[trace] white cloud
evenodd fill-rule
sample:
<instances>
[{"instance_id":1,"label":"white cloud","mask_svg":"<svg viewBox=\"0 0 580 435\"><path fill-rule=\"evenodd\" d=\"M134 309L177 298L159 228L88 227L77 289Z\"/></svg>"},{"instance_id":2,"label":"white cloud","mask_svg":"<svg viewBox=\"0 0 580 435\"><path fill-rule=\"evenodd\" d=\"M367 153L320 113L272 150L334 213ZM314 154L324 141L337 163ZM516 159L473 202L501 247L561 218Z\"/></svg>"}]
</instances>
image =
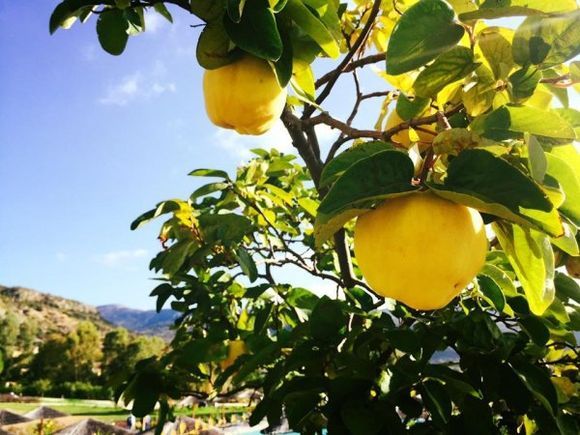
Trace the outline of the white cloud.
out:
<instances>
[{"instance_id":1,"label":"white cloud","mask_svg":"<svg viewBox=\"0 0 580 435\"><path fill-rule=\"evenodd\" d=\"M218 129L215 134L215 139L218 145L229 153L230 155L243 161L247 160L252 155L249 150L255 148L262 148L269 149L274 148L283 153L294 153L295 151L293 147L289 136L281 121L277 121L275 125L266 133L260 136L249 136L241 135L232 130Z\"/></svg>"},{"instance_id":2,"label":"white cloud","mask_svg":"<svg viewBox=\"0 0 580 435\"><path fill-rule=\"evenodd\" d=\"M172 93L176 91L176 85L171 82L163 83L163 79L167 72L165 67L161 61L156 61L151 71L147 75L139 71L122 78L120 82L107 88L106 94L97 101L104 105L111 105L124 106L136 100L148 99L159 96L165 93Z\"/></svg>"},{"instance_id":3,"label":"white cloud","mask_svg":"<svg viewBox=\"0 0 580 435\"><path fill-rule=\"evenodd\" d=\"M148 251L144 249L136 249L134 250L124 250L112 251L104 254L98 255L94 258L97 262L105 266L110 268L127 267L136 260L148 257Z\"/></svg>"}]
</instances>

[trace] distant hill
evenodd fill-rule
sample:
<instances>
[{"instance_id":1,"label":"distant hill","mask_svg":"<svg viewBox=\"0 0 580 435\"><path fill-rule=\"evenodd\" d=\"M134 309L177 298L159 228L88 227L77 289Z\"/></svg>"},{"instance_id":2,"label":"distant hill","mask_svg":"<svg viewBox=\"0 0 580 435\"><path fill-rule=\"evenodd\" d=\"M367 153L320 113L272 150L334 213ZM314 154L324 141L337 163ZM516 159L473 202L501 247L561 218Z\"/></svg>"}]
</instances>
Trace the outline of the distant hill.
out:
<instances>
[{"instance_id":1,"label":"distant hill","mask_svg":"<svg viewBox=\"0 0 580 435\"><path fill-rule=\"evenodd\" d=\"M34 322L38 328L38 339L42 339L52 333L68 334L74 330L80 321L89 321L95 324L104 335L115 327L103 319L96 308L76 301L52 295L21 287L6 287L0 285L0 316L9 311L16 315L20 319Z\"/></svg>"},{"instance_id":2,"label":"distant hill","mask_svg":"<svg viewBox=\"0 0 580 435\"><path fill-rule=\"evenodd\" d=\"M99 330L104 335L115 327L120 326L137 333L148 335L154 335L169 339L174 335L169 328L178 314L171 310L163 310L160 314L154 311L132 309L117 305L106 305L98 307L94 307L80 302L22 287L8 287L0 285L0 318L9 310L22 320L34 321L38 326L38 339L42 339L51 333L67 334L74 330L80 321L89 321L95 324Z\"/></svg>"},{"instance_id":3,"label":"distant hill","mask_svg":"<svg viewBox=\"0 0 580 435\"><path fill-rule=\"evenodd\" d=\"M158 313L154 310L141 310L133 309L118 305L105 305L96 307L103 319L111 323L142 334L160 336L166 338L170 338L174 335L169 328L173 323L180 313L166 309Z\"/></svg>"}]
</instances>

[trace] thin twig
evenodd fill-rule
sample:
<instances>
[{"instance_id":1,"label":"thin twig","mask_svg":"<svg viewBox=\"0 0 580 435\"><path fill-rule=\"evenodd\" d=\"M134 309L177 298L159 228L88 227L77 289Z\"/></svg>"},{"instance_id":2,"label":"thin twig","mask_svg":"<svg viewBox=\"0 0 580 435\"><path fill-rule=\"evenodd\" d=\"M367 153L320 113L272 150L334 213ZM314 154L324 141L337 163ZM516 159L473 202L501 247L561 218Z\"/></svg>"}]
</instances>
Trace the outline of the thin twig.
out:
<instances>
[{"instance_id":1,"label":"thin twig","mask_svg":"<svg viewBox=\"0 0 580 435\"><path fill-rule=\"evenodd\" d=\"M340 73L347 73L364 66L386 60L386 53L383 52L363 57L353 61L344 67ZM336 73L336 69L325 74L317 80L316 79L315 85L317 89L329 81Z\"/></svg>"},{"instance_id":2,"label":"thin twig","mask_svg":"<svg viewBox=\"0 0 580 435\"><path fill-rule=\"evenodd\" d=\"M336 82L342 73L344 69L350 62L353 57L364 44L373 26L380 9L381 0L375 0L372 8L364 28L352 47L338 66L333 72L328 82L316 100L318 107L323 102L330 93ZM317 108L312 105L305 107L302 118L305 119L311 116Z\"/></svg>"}]
</instances>

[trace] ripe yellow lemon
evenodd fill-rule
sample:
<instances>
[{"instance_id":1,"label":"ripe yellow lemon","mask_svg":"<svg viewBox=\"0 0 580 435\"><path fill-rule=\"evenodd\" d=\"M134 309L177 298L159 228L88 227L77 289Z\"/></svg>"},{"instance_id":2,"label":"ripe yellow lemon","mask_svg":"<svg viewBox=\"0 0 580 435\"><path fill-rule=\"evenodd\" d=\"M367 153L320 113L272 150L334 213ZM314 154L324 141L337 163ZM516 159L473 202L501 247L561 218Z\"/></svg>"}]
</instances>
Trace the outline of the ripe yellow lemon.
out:
<instances>
[{"instance_id":1,"label":"ripe yellow lemon","mask_svg":"<svg viewBox=\"0 0 580 435\"><path fill-rule=\"evenodd\" d=\"M239 356L244 354L248 351L244 341L240 340L231 340L228 345L228 355L226 359L220 361L221 370L225 370L232 365L233 365L236 360Z\"/></svg>"},{"instance_id":2,"label":"ripe yellow lemon","mask_svg":"<svg viewBox=\"0 0 580 435\"><path fill-rule=\"evenodd\" d=\"M444 307L472 280L484 264L487 250L487 242L484 224L480 215L476 210L454 203L428 192L411 194L388 200L375 209L359 217L356 224L354 238L355 255L363 275L370 286L379 294L402 302L417 310L431 310Z\"/></svg>"},{"instance_id":3,"label":"ripe yellow lemon","mask_svg":"<svg viewBox=\"0 0 580 435\"><path fill-rule=\"evenodd\" d=\"M205 71L203 82L204 97L207 114L212 122L220 127L236 130L239 134L260 135L269 130L280 116L284 107L286 99L286 89L281 87L278 82L275 73L266 61L250 56L245 56L239 60L217 69Z\"/></svg>"},{"instance_id":4,"label":"ripe yellow lemon","mask_svg":"<svg viewBox=\"0 0 580 435\"><path fill-rule=\"evenodd\" d=\"M420 127L433 131L433 135L420 130L415 130L419 139L418 142L420 151L424 151L432 142L436 135L436 124L426 125ZM410 133L409 129L405 129L398 132L391 137L392 140L403 145L407 150L414 143L411 139L409 133ZM396 110L393 110L387 118L386 128L387 130L405 122L398 114ZM428 114L432 114L435 112L430 110L429 112L420 116L428 116Z\"/></svg>"}]
</instances>

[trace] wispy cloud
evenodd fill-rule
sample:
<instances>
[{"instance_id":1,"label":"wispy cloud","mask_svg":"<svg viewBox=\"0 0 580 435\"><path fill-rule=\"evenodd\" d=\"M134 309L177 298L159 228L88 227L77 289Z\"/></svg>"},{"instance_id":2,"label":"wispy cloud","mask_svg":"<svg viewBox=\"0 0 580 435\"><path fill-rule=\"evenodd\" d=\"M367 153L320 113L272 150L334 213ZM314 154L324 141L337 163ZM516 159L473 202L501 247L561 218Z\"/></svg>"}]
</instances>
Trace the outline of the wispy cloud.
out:
<instances>
[{"instance_id":1,"label":"wispy cloud","mask_svg":"<svg viewBox=\"0 0 580 435\"><path fill-rule=\"evenodd\" d=\"M131 266L135 261L140 259L145 258L149 255L148 251L144 249L136 249L132 250L120 250L108 252L107 253L95 256L95 261L107 267L112 268L126 268Z\"/></svg>"},{"instance_id":2,"label":"wispy cloud","mask_svg":"<svg viewBox=\"0 0 580 435\"><path fill-rule=\"evenodd\" d=\"M97 101L104 105L109 105L124 106L136 100L150 99L161 95L165 93L172 93L176 91L176 85L172 82L167 82L163 79L167 75L167 70L163 62L157 61L151 70L146 74L140 71L133 73L122 78L118 83L108 86L104 96Z\"/></svg>"},{"instance_id":3,"label":"wispy cloud","mask_svg":"<svg viewBox=\"0 0 580 435\"><path fill-rule=\"evenodd\" d=\"M284 127L280 120L267 132L260 136L249 136L241 135L232 130L220 129L216 130L214 137L218 146L225 150L229 154L233 157L243 160L247 160L252 155L249 150L255 148L264 148L268 149L273 148L285 153L291 153L293 149L290 137Z\"/></svg>"}]
</instances>

